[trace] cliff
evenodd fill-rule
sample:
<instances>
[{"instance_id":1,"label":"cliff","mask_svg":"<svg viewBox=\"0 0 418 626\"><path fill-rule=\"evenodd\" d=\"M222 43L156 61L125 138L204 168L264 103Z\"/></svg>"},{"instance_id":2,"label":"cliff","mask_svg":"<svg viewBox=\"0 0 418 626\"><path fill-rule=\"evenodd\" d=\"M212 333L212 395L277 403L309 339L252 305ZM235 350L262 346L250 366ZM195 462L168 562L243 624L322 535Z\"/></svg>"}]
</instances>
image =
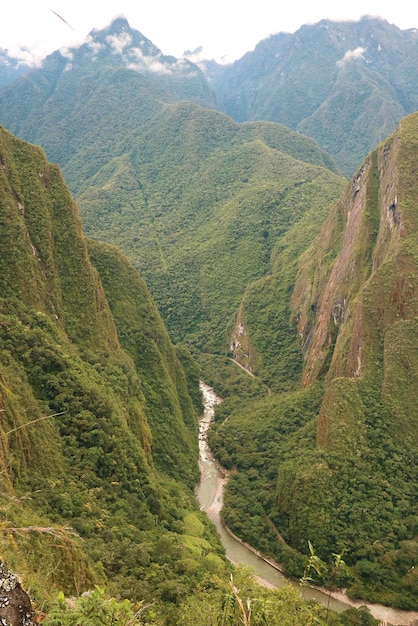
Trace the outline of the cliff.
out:
<instances>
[{"instance_id":1,"label":"cliff","mask_svg":"<svg viewBox=\"0 0 418 626\"><path fill-rule=\"evenodd\" d=\"M345 550L355 578L350 587L352 595L407 608L416 608L416 579L414 565L418 551L416 539L416 487L418 427L418 306L417 203L416 156L418 148L418 114L402 119L398 130L370 154L331 213L314 245L302 256L291 305L293 318L300 336L304 359L302 383L307 392L321 384L323 391L316 423L316 445L309 450L296 450L293 459L279 462L277 485L278 514L285 520L285 537L301 550L307 539L313 538L322 554L331 552L333 544Z\"/></svg>"},{"instance_id":2,"label":"cliff","mask_svg":"<svg viewBox=\"0 0 418 626\"><path fill-rule=\"evenodd\" d=\"M0 544L2 557L22 577L26 590L39 601L59 589L72 594L106 581L121 595L160 602L160 580L147 581L150 564L170 562L170 573L164 577L174 589L179 574L173 563L188 554L194 567L204 570L203 559L212 555L212 546L206 541L205 555L195 554L205 522L200 522L193 489L198 477L197 417L190 395L195 376L186 375L144 281L116 248L84 239L77 208L56 165L50 165L41 149L22 141L0 128L0 471ZM193 537L193 547L174 548L192 534L182 520L191 515L200 536ZM206 531L217 551L220 546L210 530ZM182 360L190 373L187 351L182 350ZM157 549L158 543L174 545L172 550ZM215 570L224 567L217 556Z\"/></svg>"},{"instance_id":3,"label":"cliff","mask_svg":"<svg viewBox=\"0 0 418 626\"><path fill-rule=\"evenodd\" d=\"M340 378L349 378L358 389L366 381L379 391L382 399L396 418L394 422L393 437L409 435L416 441L418 435L417 404L418 399L416 345L418 302L418 275L416 234L417 230L416 201L417 193L415 168L417 115L404 118L397 131L368 157L325 224L317 246L302 258L292 306L304 348L303 384L308 384L326 374L326 390L318 428L318 443L325 446L331 443L333 431L339 440L338 425L333 422L332 396Z\"/></svg>"}]
</instances>

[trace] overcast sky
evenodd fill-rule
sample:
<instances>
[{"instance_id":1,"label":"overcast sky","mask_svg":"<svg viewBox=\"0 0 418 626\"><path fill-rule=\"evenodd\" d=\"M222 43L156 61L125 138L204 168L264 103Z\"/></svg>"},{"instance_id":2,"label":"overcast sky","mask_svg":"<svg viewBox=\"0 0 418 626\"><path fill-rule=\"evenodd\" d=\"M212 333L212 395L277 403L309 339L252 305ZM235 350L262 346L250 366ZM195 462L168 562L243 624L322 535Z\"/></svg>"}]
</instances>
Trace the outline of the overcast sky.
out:
<instances>
[{"instance_id":1,"label":"overcast sky","mask_svg":"<svg viewBox=\"0 0 418 626\"><path fill-rule=\"evenodd\" d=\"M108 25L114 17L123 14L132 27L140 31L165 53L180 57L184 51L203 47L207 57L232 61L255 47L260 40L280 31L293 32L303 24L317 22L324 18L335 20L349 19L356 20L365 14L381 17L403 29L418 27L418 3L411 0L306 0L302 2L295 0L209 0L199 2L192 0L0 0L0 48L7 49L12 54L22 47L28 48L35 56L43 55L61 47L80 43L93 28L102 28ZM69 25L60 19L56 14L63 18Z\"/></svg>"}]
</instances>

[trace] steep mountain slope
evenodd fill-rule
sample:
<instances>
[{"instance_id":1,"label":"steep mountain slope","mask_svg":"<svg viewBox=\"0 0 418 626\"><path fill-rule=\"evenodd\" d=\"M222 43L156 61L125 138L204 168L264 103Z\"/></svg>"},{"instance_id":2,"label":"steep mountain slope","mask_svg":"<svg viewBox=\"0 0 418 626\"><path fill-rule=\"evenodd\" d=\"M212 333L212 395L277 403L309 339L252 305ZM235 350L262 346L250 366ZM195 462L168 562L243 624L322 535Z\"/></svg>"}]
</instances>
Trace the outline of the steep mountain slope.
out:
<instances>
[{"instance_id":1,"label":"steep mountain slope","mask_svg":"<svg viewBox=\"0 0 418 626\"><path fill-rule=\"evenodd\" d=\"M403 31L381 19L367 17L357 22L332 22L325 20L313 25L303 25L295 34L278 33L259 43L254 51L214 75L211 84L226 112L238 121L257 120L264 119L282 123L314 138L322 148L332 154L344 172L351 176L368 152L391 132L403 116L416 110L418 101L418 85L416 69L418 54L418 35L415 29Z\"/></svg>"},{"instance_id":2,"label":"steep mountain slope","mask_svg":"<svg viewBox=\"0 0 418 626\"><path fill-rule=\"evenodd\" d=\"M197 478L195 463L196 457L197 421L188 391L184 373L163 323L143 281L135 270L126 260L118 250L100 242L88 241L88 248L91 261L98 270L118 331L119 339L123 347L133 360L136 370L140 377L142 390L146 400L148 422L152 433L152 452L153 458L158 467L192 486Z\"/></svg>"},{"instance_id":3,"label":"steep mountain slope","mask_svg":"<svg viewBox=\"0 0 418 626\"><path fill-rule=\"evenodd\" d=\"M267 619L272 626L300 626L325 614L325 608L304 604L297 589L285 588L273 593L259 587L247 571L234 570L234 584L244 591L231 595L231 567L226 565L219 542L205 516L198 511L193 489L197 476L197 440L195 410L201 402L196 395L198 373L184 347L178 350L185 367L181 366L160 317L140 276L115 247L84 239L77 210L57 166L48 163L42 150L17 139L0 128L0 258L1 262L0 337L0 529L1 556L18 574L39 612L35 621L47 624L138 623L166 626L222 623L235 624L242 614L241 593L257 619ZM61 592L53 603L50 597L58 590L77 596L97 583L95 590L66 602ZM119 600L107 600L102 585ZM333 623L338 626L349 623L335 615Z\"/></svg>"},{"instance_id":4,"label":"steep mountain slope","mask_svg":"<svg viewBox=\"0 0 418 626\"><path fill-rule=\"evenodd\" d=\"M350 514L344 497L332 516L328 505L327 531L336 535L343 519L347 525L345 533L357 556L361 554L360 543L366 542L369 560L380 563L391 553L393 561L387 570L403 575L397 589L402 590L406 607L416 593L416 582L411 569L417 550L416 543L407 541L416 537L417 486L417 446L418 430L416 387L417 369L415 339L418 310L416 244L417 237L415 166L418 143L418 115L403 119L397 132L368 158L324 227L313 263L306 258L294 294L293 311L298 320L298 329L304 342L304 384L310 384L326 372L324 394L319 413L317 432L318 451L322 450L328 463L328 470L317 468L315 481L337 482L339 491L350 491L357 481L356 494ZM393 589L388 572L382 572L380 590L386 586ZM286 488L279 489L279 499L286 510ZM363 502L363 513L355 512L354 501ZM358 564L358 570L367 578L367 564ZM400 567L399 553L411 560ZM332 477L334 467L339 468L339 478ZM283 486L290 476L279 478ZM382 544L372 548L374 538ZM395 559L394 548L399 550Z\"/></svg>"},{"instance_id":5,"label":"steep mountain slope","mask_svg":"<svg viewBox=\"0 0 418 626\"><path fill-rule=\"evenodd\" d=\"M416 161L418 150L418 114L402 119L398 130L369 155L326 221L319 236L300 258L297 278L286 275L283 289L274 275L248 289L240 312L250 352L253 344L258 347L275 311L279 345L287 346L288 368L281 367L282 388L286 389L286 374L291 379L294 361L300 362L291 339L291 325L300 338L302 380L300 389L270 396L234 410L233 397L221 407L211 443L224 463L240 470L232 475L226 499L225 521L242 537L284 562L290 572L300 572L299 552L306 552L309 539L323 558L344 550L344 559L352 568L353 579L339 579L353 596L416 610L418 591L415 569L418 555L417 532L418 489L417 344L417 206ZM270 315L255 317L252 312L264 308L259 303L269 303ZM285 248L278 252L277 261L284 268L289 255Z\"/></svg>"},{"instance_id":6,"label":"steep mountain slope","mask_svg":"<svg viewBox=\"0 0 418 626\"><path fill-rule=\"evenodd\" d=\"M196 414L187 388L193 377L187 379L159 315L142 280L119 252L103 244L91 242L92 265L75 205L57 167L48 163L42 150L19 140L0 128L0 237L1 293L0 310L1 498L2 554L25 578L28 591L39 599L58 588L72 594L107 578L117 592L132 598L146 599L171 605L177 592L186 596L207 569L222 572L218 541L200 519L193 491L198 478ZM189 568L195 573L177 588L178 579ZM155 570L166 567L163 574L147 578L154 563ZM63 528L69 525L82 536L79 540ZM188 564L175 565L182 558L189 559Z\"/></svg>"},{"instance_id":7,"label":"steep mountain slope","mask_svg":"<svg viewBox=\"0 0 418 626\"><path fill-rule=\"evenodd\" d=\"M93 236L117 243L143 273L172 335L176 340L194 336L194 340L205 351L221 350L224 345L224 329L234 314L248 282L263 275L269 266L270 253L276 239L292 224L300 219L307 204L325 206L336 198L343 180L324 168L294 159L284 152L304 152L306 160L321 160L316 147L283 128L256 126L240 127L222 115L182 103L168 107L150 124L143 150L138 151L138 141L123 157L114 159L84 184L79 200L86 229ZM304 201L296 199L296 187L300 187ZM263 131L268 140L260 141Z\"/></svg>"}]
</instances>

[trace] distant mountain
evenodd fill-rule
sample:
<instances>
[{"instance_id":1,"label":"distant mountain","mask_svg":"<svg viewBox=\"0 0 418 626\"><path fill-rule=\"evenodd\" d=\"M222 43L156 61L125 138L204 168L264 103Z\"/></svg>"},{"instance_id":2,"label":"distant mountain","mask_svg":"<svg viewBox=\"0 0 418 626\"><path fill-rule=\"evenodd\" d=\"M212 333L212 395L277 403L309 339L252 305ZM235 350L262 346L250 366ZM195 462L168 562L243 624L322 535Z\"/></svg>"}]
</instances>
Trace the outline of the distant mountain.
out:
<instances>
[{"instance_id":1,"label":"distant mountain","mask_svg":"<svg viewBox=\"0 0 418 626\"><path fill-rule=\"evenodd\" d=\"M230 66L219 66L216 74L211 69L211 85L226 112L238 121L265 120L279 122L310 136L325 150L333 156L346 175L352 175L366 155L395 128L402 117L418 109L418 30L412 29L403 31L382 19L366 17L357 22L334 22L323 20L313 25L303 25L295 34L280 33L261 41L255 49Z\"/></svg>"},{"instance_id":2,"label":"distant mountain","mask_svg":"<svg viewBox=\"0 0 418 626\"><path fill-rule=\"evenodd\" d=\"M40 68L32 70L22 83L13 84L2 90L2 104L0 108L0 122L14 133L34 143L41 144L47 149L48 155L53 161L63 162L63 152L67 155L71 147L60 134L61 126L67 122L76 124L78 117L84 115L91 104L91 94L97 94L98 76L102 74L102 88L118 91L117 81L125 81L125 86L118 95L120 106L123 100L127 110L133 111L137 105L141 106L140 97L134 86L140 81L143 89L162 101L191 100L211 108L216 106L214 95L200 69L188 60L166 56L138 31L131 29L125 18L117 18L106 30L92 31L81 46L57 51L45 58ZM47 125L54 125L55 133L47 132ZM133 83L131 90L126 84L129 76ZM40 108L47 119L39 119ZM58 144L53 151L50 146L54 141ZM110 86L104 87L106 80L110 81ZM94 103L95 107L100 111L100 104ZM49 144L43 143L47 134ZM119 79L114 77L119 72ZM135 98L130 103L128 98Z\"/></svg>"},{"instance_id":3,"label":"distant mountain","mask_svg":"<svg viewBox=\"0 0 418 626\"><path fill-rule=\"evenodd\" d=\"M220 65L213 61L191 62L197 55L187 51L181 59L165 55L139 31L132 29L124 18L118 18L106 29L92 31L82 46L58 51L44 59L40 73L31 72L31 78L18 88L14 85L7 91L7 85L28 69L7 56L0 58L0 121L11 131L31 141L44 145L43 119L37 119L37 109L41 106L45 114L53 117L59 109L76 124L82 97L89 107L89 86L98 83L93 77L100 66L102 71L119 69L134 72L141 77L144 89L152 93L160 92L158 98L163 101L187 100L226 113L238 122L264 120L283 124L314 139L323 150L332 155L343 173L350 177L367 154L395 128L402 117L418 109L418 34L416 29L402 30L382 19L366 17L357 22L333 22L324 19L315 25L303 25L295 34L279 33L260 42L256 48L231 65ZM61 101L55 92L64 93L78 76L79 103L74 111L67 104L72 98L68 92ZM61 119L54 118L56 148L68 150L60 133ZM63 163L62 155L45 145L50 159ZM126 98L135 97L134 92L127 90Z\"/></svg>"}]
</instances>

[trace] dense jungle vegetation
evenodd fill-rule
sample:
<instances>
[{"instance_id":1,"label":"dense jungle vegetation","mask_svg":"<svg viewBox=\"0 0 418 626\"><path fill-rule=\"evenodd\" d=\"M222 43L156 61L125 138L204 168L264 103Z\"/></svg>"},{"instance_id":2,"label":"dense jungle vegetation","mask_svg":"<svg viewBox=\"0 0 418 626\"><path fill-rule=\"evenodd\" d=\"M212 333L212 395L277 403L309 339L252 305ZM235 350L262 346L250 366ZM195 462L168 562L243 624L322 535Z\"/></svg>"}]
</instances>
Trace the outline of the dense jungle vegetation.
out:
<instances>
[{"instance_id":1,"label":"dense jungle vegetation","mask_svg":"<svg viewBox=\"0 0 418 626\"><path fill-rule=\"evenodd\" d=\"M1 556L18 573L37 610L37 619L50 626L130 624L237 624L244 618L258 624L304 624L322 621L329 624L375 623L367 611L350 611L339 617L314 604L303 604L297 591L287 587L274 593L258 586L247 571L232 571L212 526L198 509L193 491L197 478L197 415L201 410L200 398L196 393L200 373L185 347L174 348L143 280L117 249L106 244L84 240L76 208L57 167L49 165L42 151L0 130L1 287L3 296L0 302L1 486ZM64 595L80 595L85 589L91 592L68 604Z\"/></svg>"},{"instance_id":2,"label":"dense jungle vegetation","mask_svg":"<svg viewBox=\"0 0 418 626\"><path fill-rule=\"evenodd\" d=\"M38 606L60 589L67 594L77 594L97 583L106 583L114 593L155 604L156 615L168 617L207 573L223 575L228 571L216 535L198 510L193 491L197 478L197 408L187 390L197 384L196 374L184 349L181 357L189 373L187 378L143 281L116 250L93 244L95 261L103 272L105 289L90 261L75 206L57 168L48 164L42 151L1 131L1 188L2 246L1 355L2 558L20 572L27 589ZM115 312L113 316L105 296L107 290Z\"/></svg>"},{"instance_id":3,"label":"dense jungle vegetation","mask_svg":"<svg viewBox=\"0 0 418 626\"><path fill-rule=\"evenodd\" d=\"M264 394L258 378L248 381L246 394L255 392L261 399L237 403L230 363L209 371L211 381L226 400L216 409L216 423L209 440L220 461L231 471L224 511L225 522L240 536L283 563L289 573L300 575L307 540L313 538L319 554L326 560L337 547L351 567L352 579L343 581L352 596L415 610L418 587L415 569L418 554L417 533L416 374L416 264L414 154L416 143L417 115L404 119L398 132L373 154L329 217L319 238L299 261L299 269L287 314L299 327L304 359L291 359L297 369L281 369L283 391L279 394ZM241 317L252 341L252 318L245 313L253 305L244 301ZM264 281L255 293L258 307L264 289L269 294L270 285ZM292 391L293 371L302 378L303 386ZM361 194L364 199L358 214L352 204ZM395 184L392 177L395 161L400 172ZM397 205L391 204L391 194L397 195ZM407 285L399 276L409 276ZM289 334L281 330L281 340Z\"/></svg>"},{"instance_id":4,"label":"dense jungle vegetation","mask_svg":"<svg viewBox=\"0 0 418 626\"><path fill-rule=\"evenodd\" d=\"M351 596L408 609L417 609L417 409L418 403L416 202L417 115L405 118L396 132L371 153L348 185L331 158L308 137L272 122L237 123L218 111L203 79L190 65L180 71L172 58L162 59L147 39L143 44L151 56L181 74L159 75L127 68L129 47L118 57L105 47L109 30L95 33L98 57L87 44L74 51L72 64L58 52L48 58L42 67L0 93L0 111L13 130L44 146L49 158L57 161L78 201L89 240L84 237L77 209L57 166L48 164L43 151L0 131L0 266L1 408L2 556L19 571L38 606L46 597L52 623L72 623L92 606L105 615L114 610L124 619L154 624L188 624L197 614L207 623L235 624L249 619L246 598L251 598L253 622L274 624L271 612L290 623L371 623L367 612L327 616L319 607L302 605L288 589L272 595L256 586L246 572L234 574L235 586L216 534L196 504L193 491L198 478L197 417L202 410L197 381L202 377L223 398L209 440L220 462L230 471L223 519L238 536L280 561L292 576L304 577L310 542L329 569L314 581L348 588ZM96 586L89 598L67 608L60 595L52 609L53 593L76 594ZM351 571L335 576L332 554L342 554ZM113 25L119 35L129 27L124 19Z\"/></svg>"}]
</instances>

